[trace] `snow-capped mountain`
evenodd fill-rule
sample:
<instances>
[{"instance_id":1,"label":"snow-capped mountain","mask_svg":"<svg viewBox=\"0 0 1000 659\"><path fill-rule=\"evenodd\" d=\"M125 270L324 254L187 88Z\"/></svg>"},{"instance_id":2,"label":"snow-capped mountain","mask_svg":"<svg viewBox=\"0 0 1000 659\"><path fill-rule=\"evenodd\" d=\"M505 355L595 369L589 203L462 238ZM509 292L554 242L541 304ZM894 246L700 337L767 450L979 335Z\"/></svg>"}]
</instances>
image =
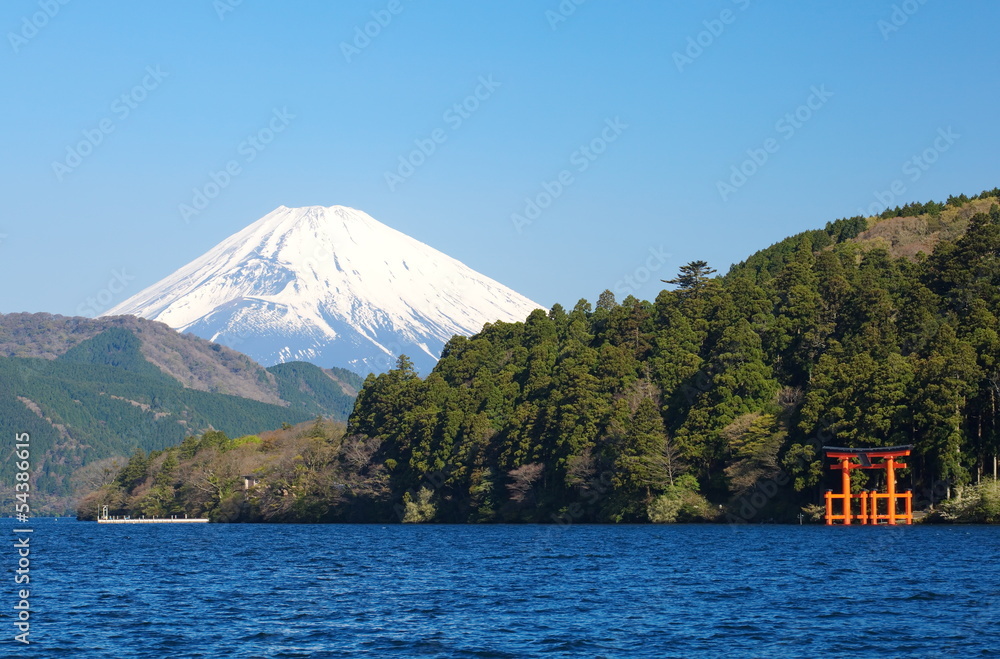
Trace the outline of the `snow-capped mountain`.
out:
<instances>
[{"instance_id":1,"label":"snow-capped mountain","mask_svg":"<svg viewBox=\"0 0 1000 659\"><path fill-rule=\"evenodd\" d=\"M430 371L446 341L455 334L476 334L487 322L524 320L537 304L454 259L402 233L384 225L363 212L342 206L289 208L282 206L217 245L204 255L102 315L139 315L241 351L265 366L288 361L308 361L323 367L344 366L361 373L390 369L399 354L407 354L423 374Z\"/></svg>"}]
</instances>

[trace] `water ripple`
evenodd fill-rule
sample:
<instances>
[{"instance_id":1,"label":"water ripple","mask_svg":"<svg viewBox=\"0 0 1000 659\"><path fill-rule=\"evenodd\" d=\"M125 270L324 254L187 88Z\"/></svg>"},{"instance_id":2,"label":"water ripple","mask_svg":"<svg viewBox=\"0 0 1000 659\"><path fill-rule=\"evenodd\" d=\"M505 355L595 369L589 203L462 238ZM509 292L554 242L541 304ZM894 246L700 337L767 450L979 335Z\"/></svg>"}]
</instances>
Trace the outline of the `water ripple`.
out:
<instances>
[{"instance_id":1,"label":"water ripple","mask_svg":"<svg viewBox=\"0 0 1000 659\"><path fill-rule=\"evenodd\" d=\"M528 526L155 526L117 527L38 520L32 542L33 641L45 657L349 657L364 653L381 657L634 657L997 656L996 626L1000 621L1000 527L915 527L903 530L765 526L596 527L583 525L557 529Z\"/></svg>"}]
</instances>

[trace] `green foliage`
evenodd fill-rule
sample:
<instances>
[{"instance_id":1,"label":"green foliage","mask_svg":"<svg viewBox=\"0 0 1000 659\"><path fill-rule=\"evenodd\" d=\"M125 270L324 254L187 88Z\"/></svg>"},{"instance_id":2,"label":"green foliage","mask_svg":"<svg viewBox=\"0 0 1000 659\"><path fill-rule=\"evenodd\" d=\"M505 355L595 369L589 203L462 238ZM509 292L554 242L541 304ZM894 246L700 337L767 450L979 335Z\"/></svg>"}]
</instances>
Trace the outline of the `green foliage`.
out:
<instances>
[{"instance_id":1,"label":"green foliage","mask_svg":"<svg viewBox=\"0 0 1000 659\"><path fill-rule=\"evenodd\" d=\"M759 482L777 477L780 471L778 456L787 438L787 431L774 415L768 414L751 413L739 417L722 430L722 434L732 458L725 471L730 491L736 496L740 496L748 492Z\"/></svg>"},{"instance_id":2,"label":"green foliage","mask_svg":"<svg viewBox=\"0 0 1000 659\"><path fill-rule=\"evenodd\" d=\"M605 289L599 296L596 306L597 309L601 309L606 311L610 311L616 307L617 303L613 292L607 289Z\"/></svg>"},{"instance_id":3,"label":"green foliage","mask_svg":"<svg viewBox=\"0 0 1000 659\"><path fill-rule=\"evenodd\" d=\"M909 203L901 207L897 206L892 209L888 209L883 212L880 217L884 218L899 217L914 217L927 214L934 216L939 214L944 209L945 205L939 202L931 201L921 203L917 202Z\"/></svg>"},{"instance_id":4,"label":"green foliage","mask_svg":"<svg viewBox=\"0 0 1000 659\"><path fill-rule=\"evenodd\" d=\"M692 476L686 475L678 479L677 483L669 486L664 493L649 503L647 509L648 521L660 524L667 523L702 521L712 521L715 515L710 504L698 491L698 483Z\"/></svg>"},{"instance_id":5,"label":"green foliage","mask_svg":"<svg viewBox=\"0 0 1000 659\"><path fill-rule=\"evenodd\" d=\"M141 454L117 486L132 509L164 510L179 501L222 519L484 522L681 522L727 518L795 521L797 513L821 502L823 490L838 485L823 461L822 446L916 446L900 485L921 492L952 488L974 504L949 504L955 516L984 521L996 519L995 485L967 486L984 478L1000 455L1000 258L1000 208L992 191L974 198L901 207L883 222L942 228L932 253L902 259L905 245L871 242L880 218L846 218L790 238L756 254L720 278L705 262L693 261L651 302L603 294L594 308L584 299L571 309L536 310L522 323L490 323L474 336L451 338L433 372L421 379L404 355L390 372L366 377L342 436L315 410L298 427L291 445L265 433L260 442L232 442L211 432L184 440L171 456L149 456L144 479L135 477L143 463ZM320 387L322 373L296 366L277 370L293 387ZM37 381L41 366L21 362L5 366L13 379ZM252 472L263 475L261 489L243 493L242 477ZM172 505L163 488L175 489ZM0 411L5 409L0 379Z\"/></svg>"},{"instance_id":6,"label":"green foliage","mask_svg":"<svg viewBox=\"0 0 1000 659\"><path fill-rule=\"evenodd\" d=\"M218 430L187 438L182 445L147 455L139 450L120 471L113 482L87 493L78 509L80 519L94 519L104 504L112 515L156 516L184 515L206 517L215 522L285 522L362 521L388 518L392 511L386 483L385 468L375 460L379 445L353 437L345 437L343 423L323 422L321 435L314 434L315 423L305 422L289 428L232 440ZM433 515L433 506L417 497L418 509L429 520Z\"/></svg>"},{"instance_id":7,"label":"green foliage","mask_svg":"<svg viewBox=\"0 0 1000 659\"><path fill-rule=\"evenodd\" d=\"M824 229L804 232L785 239L751 256L745 261L732 267L726 278L727 279L749 274L757 281L773 278L793 259L803 241L808 241L814 250L820 251L844 243L856 237L868 228L868 219L858 216L857 217L841 219L828 223Z\"/></svg>"},{"instance_id":8,"label":"green foliage","mask_svg":"<svg viewBox=\"0 0 1000 659\"><path fill-rule=\"evenodd\" d=\"M331 367L323 370L347 387L354 394L362 388L364 378L356 373L345 368L335 367Z\"/></svg>"},{"instance_id":9,"label":"green foliage","mask_svg":"<svg viewBox=\"0 0 1000 659\"><path fill-rule=\"evenodd\" d=\"M198 443L198 451L214 448L223 451L229 448L230 440L225 432L214 430L204 432Z\"/></svg>"},{"instance_id":10,"label":"green foliage","mask_svg":"<svg viewBox=\"0 0 1000 659\"><path fill-rule=\"evenodd\" d=\"M323 420L321 415L317 415L316 419L314 421L312 426L308 432L307 436L311 438L320 438L324 436Z\"/></svg>"},{"instance_id":11,"label":"green foliage","mask_svg":"<svg viewBox=\"0 0 1000 659\"><path fill-rule=\"evenodd\" d=\"M331 375L319 367L305 362L288 362L267 368L267 371L274 375L277 383L279 396L291 404L291 409L311 415L321 414L343 419L348 416L354 404L354 396L345 392L341 380L350 388L359 389L362 383L359 376L343 369L337 369Z\"/></svg>"},{"instance_id":12,"label":"green foliage","mask_svg":"<svg viewBox=\"0 0 1000 659\"><path fill-rule=\"evenodd\" d=\"M141 481L145 479L149 461L145 453L142 449L137 449L127 464L118 475L115 480L115 484L123 489L127 492L131 492Z\"/></svg>"},{"instance_id":13,"label":"green foliage","mask_svg":"<svg viewBox=\"0 0 1000 659\"><path fill-rule=\"evenodd\" d=\"M677 277L670 280L664 280L665 283L676 285L681 292L693 295L698 295L708 284L711 275L715 273L715 269L709 267L707 262L698 260L700 261L693 261L681 267Z\"/></svg>"},{"instance_id":14,"label":"green foliage","mask_svg":"<svg viewBox=\"0 0 1000 659\"><path fill-rule=\"evenodd\" d=\"M690 262L652 304L630 297L618 303L605 291L594 308L583 299L572 309L535 310L523 323L487 325L478 335L450 340L435 370L422 381L406 365L366 380L349 421L350 432L376 439L393 465L391 487L397 501L432 481L439 521L504 520L664 521L683 518L680 500L700 509L686 492L696 492L708 517L717 506L792 519L803 505L818 503L828 479L820 449L824 445L865 446L915 444L910 477L916 490L941 482L957 486L981 475L1000 451L996 412L1000 378L1000 260L1000 209L968 214L967 231L937 245L932 256L907 260L874 243L858 242L877 220L854 216L790 238L752 256L719 279L705 261ZM911 204L892 212L893 218L916 213L923 223L956 222L957 205ZM676 489L682 473L695 480L700 487Z\"/></svg>"},{"instance_id":15,"label":"green foliage","mask_svg":"<svg viewBox=\"0 0 1000 659\"><path fill-rule=\"evenodd\" d=\"M45 314L0 314L0 433L30 432L34 448L34 511L64 513L75 495L74 472L107 458L131 454L137 447L151 452L179 442L187 435L213 427L235 436L300 421L321 414L334 419L347 419L362 379L343 369L322 369L308 364L288 363L266 370L239 353L188 335L179 334L158 323L130 317L106 319L67 318ZM0 461L0 482L12 477L10 461Z\"/></svg>"},{"instance_id":16,"label":"green foliage","mask_svg":"<svg viewBox=\"0 0 1000 659\"><path fill-rule=\"evenodd\" d=\"M131 331L111 329L83 343L56 360L0 357L0 431L10 436L17 432L31 432L33 455L40 457L58 455L58 459L38 460L35 487L41 496L68 496L72 494L71 474L83 465L112 456L132 453L138 448L149 452L180 443L190 432L212 427L236 436L276 427L284 421L301 422L314 414L229 395L187 389L142 359ZM12 479L13 461L0 461L0 478Z\"/></svg>"},{"instance_id":17,"label":"green foliage","mask_svg":"<svg viewBox=\"0 0 1000 659\"><path fill-rule=\"evenodd\" d=\"M1000 523L1000 480L986 479L978 485L963 488L960 495L941 503L939 514L942 520L963 523L988 523L993 524Z\"/></svg>"},{"instance_id":18,"label":"green foliage","mask_svg":"<svg viewBox=\"0 0 1000 659\"><path fill-rule=\"evenodd\" d=\"M108 366L141 376L168 385L172 383L172 379L145 359L140 350L141 342L134 333L123 328L111 328L81 343L60 356L58 360L72 363Z\"/></svg>"},{"instance_id":19,"label":"green foliage","mask_svg":"<svg viewBox=\"0 0 1000 659\"><path fill-rule=\"evenodd\" d=\"M230 444L231 449L249 445L258 446L262 444L261 438L257 435L248 435L233 439Z\"/></svg>"},{"instance_id":20,"label":"green foliage","mask_svg":"<svg viewBox=\"0 0 1000 659\"><path fill-rule=\"evenodd\" d=\"M436 514L436 508L432 501L433 492L429 489L425 487L419 490L414 500L408 492L404 497L405 512L402 523L425 523L433 521Z\"/></svg>"}]
</instances>

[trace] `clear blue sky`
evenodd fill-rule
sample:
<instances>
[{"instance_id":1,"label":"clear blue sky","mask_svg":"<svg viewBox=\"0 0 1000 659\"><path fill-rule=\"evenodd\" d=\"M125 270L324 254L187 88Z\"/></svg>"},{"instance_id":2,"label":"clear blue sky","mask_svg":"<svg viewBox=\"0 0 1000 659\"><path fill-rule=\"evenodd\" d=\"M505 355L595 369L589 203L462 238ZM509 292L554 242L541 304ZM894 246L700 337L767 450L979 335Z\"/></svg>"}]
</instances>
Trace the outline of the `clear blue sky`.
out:
<instances>
[{"instance_id":1,"label":"clear blue sky","mask_svg":"<svg viewBox=\"0 0 1000 659\"><path fill-rule=\"evenodd\" d=\"M651 299L681 263L704 258L719 270L792 233L878 205L875 192L904 189L897 202L934 199L1000 186L997 69L1000 59L1000 3L931 0L828 2L716 1L692 3L588 0L579 5L559 0L475 2L462 1L268 2L261 0L177 0L157 3L9 0L0 4L0 83L5 92L0 167L4 203L0 219L0 312L29 311L94 315L160 279L279 205L341 204L359 208L547 306L595 298L605 287ZM512 214L525 215L526 199L544 195L547 182L554 199L518 232ZM217 195L185 221L180 205L194 205L196 188ZM400 176L400 157L409 158L419 140L431 152ZM231 163L236 173L216 189L211 176ZM741 164L750 177L730 179Z\"/></svg>"}]
</instances>

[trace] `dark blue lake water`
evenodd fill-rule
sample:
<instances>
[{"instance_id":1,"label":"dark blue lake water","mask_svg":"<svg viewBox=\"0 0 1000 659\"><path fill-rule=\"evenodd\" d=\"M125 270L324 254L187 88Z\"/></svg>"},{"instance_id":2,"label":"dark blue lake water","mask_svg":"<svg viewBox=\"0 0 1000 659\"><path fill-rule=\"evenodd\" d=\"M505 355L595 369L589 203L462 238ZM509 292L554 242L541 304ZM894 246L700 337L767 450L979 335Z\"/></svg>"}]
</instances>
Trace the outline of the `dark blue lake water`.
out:
<instances>
[{"instance_id":1,"label":"dark blue lake water","mask_svg":"<svg viewBox=\"0 0 1000 659\"><path fill-rule=\"evenodd\" d=\"M361 655L395 657L635 657L1000 656L1000 527L959 527L621 526L443 526L109 525L35 519L31 542L32 646L13 643L14 551L5 542L0 608L0 656L73 657L344 657ZM11 538L12 520L3 520L4 532Z\"/></svg>"}]
</instances>

